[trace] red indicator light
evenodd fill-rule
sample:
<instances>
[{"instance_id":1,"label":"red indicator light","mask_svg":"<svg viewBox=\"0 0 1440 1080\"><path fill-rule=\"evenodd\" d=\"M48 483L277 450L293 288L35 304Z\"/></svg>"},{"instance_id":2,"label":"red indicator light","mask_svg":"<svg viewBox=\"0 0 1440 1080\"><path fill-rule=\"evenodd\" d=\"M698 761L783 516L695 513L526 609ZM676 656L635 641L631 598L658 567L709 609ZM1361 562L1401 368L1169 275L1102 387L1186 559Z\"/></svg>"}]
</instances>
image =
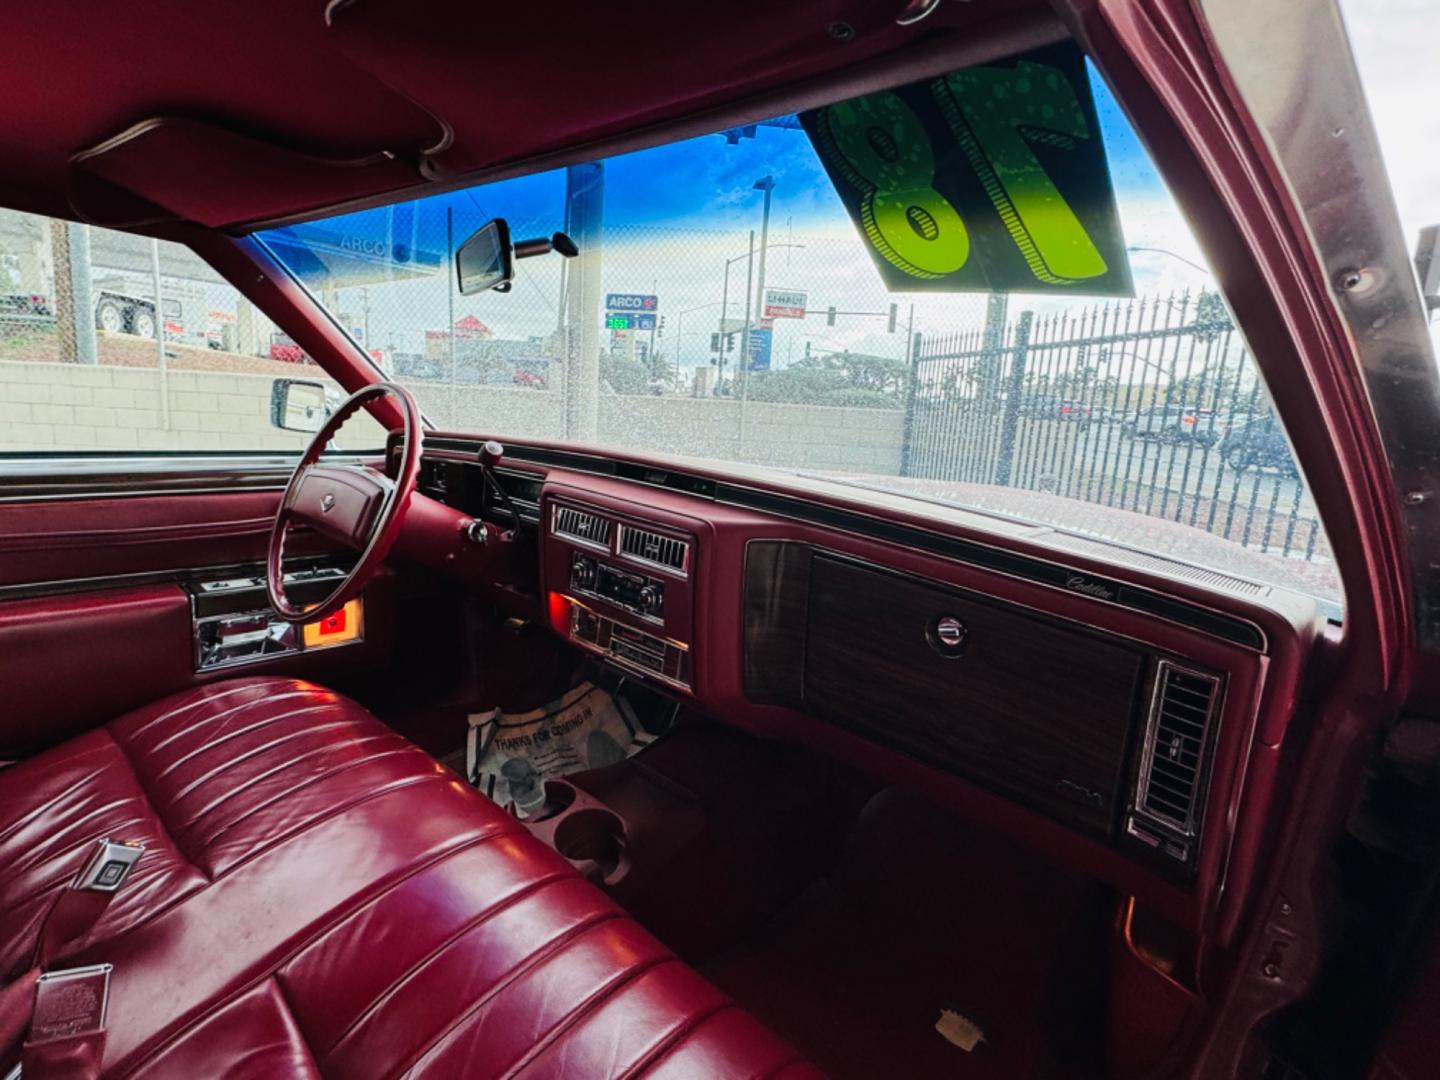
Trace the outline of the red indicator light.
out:
<instances>
[{"instance_id":1,"label":"red indicator light","mask_svg":"<svg viewBox=\"0 0 1440 1080\"><path fill-rule=\"evenodd\" d=\"M569 635L569 626L570 602L564 595L557 592L550 592L548 598L549 615L553 628L559 633Z\"/></svg>"},{"instance_id":2,"label":"red indicator light","mask_svg":"<svg viewBox=\"0 0 1440 1080\"><path fill-rule=\"evenodd\" d=\"M347 625L347 609L344 607L319 621L318 632L322 637L345 632Z\"/></svg>"}]
</instances>

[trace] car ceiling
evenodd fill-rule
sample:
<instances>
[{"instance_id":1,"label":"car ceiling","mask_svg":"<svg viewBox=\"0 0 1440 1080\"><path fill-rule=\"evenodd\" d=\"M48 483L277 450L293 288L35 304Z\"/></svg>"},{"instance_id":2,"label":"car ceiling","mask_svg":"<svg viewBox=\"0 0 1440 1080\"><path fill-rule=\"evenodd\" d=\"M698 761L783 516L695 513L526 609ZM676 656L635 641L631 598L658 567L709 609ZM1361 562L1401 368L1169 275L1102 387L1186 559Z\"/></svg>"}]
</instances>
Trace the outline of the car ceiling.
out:
<instances>
[{"instance_id":1,"label":"car ceiling","mask_svg":"<svg viewBox=\"0 0 1440 1080\"><path fill-rule=\"evenodd\" d=\"M1052 38L1057 24L1036 0L949 0L915 26L896 24L907 0L812 0L782 5L766 0L736 0L724 5L661 4L648 0L489 5L450 0L155 0L142 4L96 5L71 0L11 21L6 32L10 62L0 81L0 201L16 209L122 227L156 227L175 220L236 229L460 179L664 126L694 114L736 107L768 93L845 78L865 65L892 64L969 41L1015 38L1023 48L1041 22Z\"/></svg>"}]
</instances>

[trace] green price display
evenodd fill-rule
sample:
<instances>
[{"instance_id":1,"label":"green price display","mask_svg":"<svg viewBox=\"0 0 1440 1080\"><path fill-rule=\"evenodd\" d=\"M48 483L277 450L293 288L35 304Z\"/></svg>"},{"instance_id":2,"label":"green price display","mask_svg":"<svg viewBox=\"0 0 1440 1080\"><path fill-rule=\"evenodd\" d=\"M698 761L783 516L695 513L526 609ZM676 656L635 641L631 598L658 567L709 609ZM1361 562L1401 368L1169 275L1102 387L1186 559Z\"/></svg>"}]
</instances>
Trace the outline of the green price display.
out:
<instances>
[{"instance_id":1,"label":"green price display","mask_svg":"<svg viewBox=\"0 0 1440 1080\"><path fill-rule=\"evenodd\" d=\"M1082 53L1072 44L1060 44L994 65L977 67L804 113L800 118L842 200L867 241L887 287L898 290L1060 292L1129 296L1134 294L1112 187Z\"/></svg>"},{"instance_id":2,"label":"green price display","mask_svg":"<svg viewBox=\"0 0 1440 1080\"><path fill-rule=\"evenodd\" d=\"M626 330L631 329L631 317L627 315L608 315L606 321L606 328L612 330Z\"/></svg>"}]
</instances>

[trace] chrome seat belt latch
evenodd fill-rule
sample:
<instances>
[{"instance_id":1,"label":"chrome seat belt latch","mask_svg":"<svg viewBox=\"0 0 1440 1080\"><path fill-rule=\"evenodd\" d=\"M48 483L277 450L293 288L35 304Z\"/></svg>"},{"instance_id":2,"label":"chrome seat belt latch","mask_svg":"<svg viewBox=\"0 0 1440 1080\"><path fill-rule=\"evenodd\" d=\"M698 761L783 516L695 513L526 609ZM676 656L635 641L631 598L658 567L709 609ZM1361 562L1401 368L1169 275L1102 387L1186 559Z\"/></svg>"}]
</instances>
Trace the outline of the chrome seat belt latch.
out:
<instances>
[{"instance_id":1,"label":"chrome seat belt latch","mask_svg":"<svg viewBox=\"0 0 1440 1080\"><path fill-rule=\"evenodd\" d=\"M146 849L141 843L117 841L106 838L98 840L95 852L72 883L74 889L113 893L121 888L134 866Z\"/></svg>"}]
</instances>

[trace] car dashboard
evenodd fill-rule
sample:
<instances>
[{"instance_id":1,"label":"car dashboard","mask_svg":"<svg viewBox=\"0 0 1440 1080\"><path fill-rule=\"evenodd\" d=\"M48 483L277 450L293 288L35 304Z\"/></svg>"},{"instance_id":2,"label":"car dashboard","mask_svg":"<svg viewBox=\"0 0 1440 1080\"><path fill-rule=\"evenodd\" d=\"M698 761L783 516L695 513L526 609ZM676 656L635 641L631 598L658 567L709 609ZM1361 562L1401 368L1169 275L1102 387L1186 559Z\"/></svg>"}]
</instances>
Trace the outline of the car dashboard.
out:
<instances>
[{"instance_id":1,"label":"car dashboard","mask_svg":"<svg viewBox=\"0 0 1440 1080\"><path fill-rule=\"evenodd\" d=\"M1325 624L1309 598L1051 529L867 492L863 502L839 485L766 476L753 481L629 456L612 458L544 444L510 444L496 473L510 505L484 480L477 437L428 436L420 490L431 498L515 532L516 556L489 588L508 613L545 622L575 647L715 718L762 736L804 743L921 792L1143 902L1183 926L1230 938L1250 882L1234 879L1263 841L1258 825L1273 795L1305 655Z\"/></svg>"}]
</instances>

